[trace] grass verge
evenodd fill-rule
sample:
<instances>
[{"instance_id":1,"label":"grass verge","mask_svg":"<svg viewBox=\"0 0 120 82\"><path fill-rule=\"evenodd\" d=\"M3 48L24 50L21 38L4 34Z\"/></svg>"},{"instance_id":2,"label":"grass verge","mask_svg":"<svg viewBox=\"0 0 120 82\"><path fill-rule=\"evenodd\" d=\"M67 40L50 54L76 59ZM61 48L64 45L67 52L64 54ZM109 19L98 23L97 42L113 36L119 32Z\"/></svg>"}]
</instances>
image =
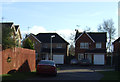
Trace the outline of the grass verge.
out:
<instances>
[{"instance_id":1,"label":"grass verge","mask_svg":"<svg viewBox=\"0 0 120 82\"><path fill-rule=\"evenodd\" d=\"M24 80L28 78L33 77L36 75L36 71L32 71L34 72L18 72L10 74L8 74L0 75L1 77L2 75L2 81L15 80Z\"/></svg>"},{"instance_id":2,"label":"grass verge","mask_svg":"<svg viewBox=\"0 0 120 82\"><path fill-rule=\"evenodd\" d=\"M120 71L100 71L102 72L98 72L100 73L104 75L104 77L100 80L119 80L120 82Z\"/></svg>"},{"instance_id":3,"label":"grass verge","mask_svg":"<svg viewBox=\"0 0 120 82\"><path fill-rule=\"evenodd\" d=\"M36 71L32 71L34 72L18 72L10 74L6 74L0 75L1 78L2 76L2 81L6 81L7 82L9 80L17 80L15 81L19 80L23 80L28 79L32 77L35 77L36 75ZM57 68L57 70L60 70L60 68Z\"/></svg>"}]
</instances>

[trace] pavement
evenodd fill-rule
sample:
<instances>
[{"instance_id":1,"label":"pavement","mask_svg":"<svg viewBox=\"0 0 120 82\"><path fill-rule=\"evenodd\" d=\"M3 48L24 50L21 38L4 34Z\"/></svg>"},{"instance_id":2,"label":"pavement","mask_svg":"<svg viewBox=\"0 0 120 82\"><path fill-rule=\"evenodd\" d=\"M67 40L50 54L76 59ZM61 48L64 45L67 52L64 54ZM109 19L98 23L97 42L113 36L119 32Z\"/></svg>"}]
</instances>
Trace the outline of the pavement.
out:
<instances>
[{"instance_id":1,"label":"pavement","mask_svg":"<svg viewBox=\"0 0 120 82\"><path fill-rule=\"evenodd\" d=\"M59 70L63 70L74 69L81 69L85 70L86 69L96 71L114 71L114 67L109 66L105 65L107 66L87 66L73 65L60 65L57 67L61 69Z\"/></svg>"}]
</instances>

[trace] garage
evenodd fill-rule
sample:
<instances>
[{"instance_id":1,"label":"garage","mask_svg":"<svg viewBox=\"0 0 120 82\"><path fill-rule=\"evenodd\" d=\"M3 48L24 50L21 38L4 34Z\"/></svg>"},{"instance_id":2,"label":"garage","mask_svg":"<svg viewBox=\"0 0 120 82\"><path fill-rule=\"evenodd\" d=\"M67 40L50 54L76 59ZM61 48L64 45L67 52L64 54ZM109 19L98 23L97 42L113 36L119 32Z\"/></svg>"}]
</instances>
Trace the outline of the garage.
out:
<instances>
[{"instance_id":1,"label":"garage","mask_svg":"<svg viewBox=\"0 0 120 82\"><path fill-rule=\"evenodd\" d=\"M64 55L53 55L53 60L54 60L56 64L64 64Z\"/></svg>"},{"instance_id":2,"label":"garage","mask_svg":"<svg viewBox=\"0 0 120 82\"><path fill-rule=\"evenodd\" d=\"M95 54L94 57L94 64L97 65L104 65L104 61L105 59L104 54Z\"/></svg>"}]
</instances>

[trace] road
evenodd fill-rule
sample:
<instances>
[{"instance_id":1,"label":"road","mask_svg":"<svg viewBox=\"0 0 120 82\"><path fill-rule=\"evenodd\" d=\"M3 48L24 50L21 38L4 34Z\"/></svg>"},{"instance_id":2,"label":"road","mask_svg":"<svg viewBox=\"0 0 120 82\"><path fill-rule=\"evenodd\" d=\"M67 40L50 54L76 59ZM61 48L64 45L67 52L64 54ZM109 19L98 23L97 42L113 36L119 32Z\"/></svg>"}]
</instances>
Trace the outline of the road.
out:
<instances>
[{"instance_id":1,"label":"road","mask_svg":"<svg viewBox=\"0 0 120 82\"><path fill-rule=\"evenodd\" d=\"M66 67L68 66L64 67L61 67L61 70L58 70L57 73L58 73L56 77L52 76L44 76L36 75L35 77L27 79L30 80L100 80L103 76L103 75L97 72L96 73L93 67L88 68L90 67L84 67L80 68L82 67L76 67L72 66L68 67L70 66Z\"/></svg>"}]
</instances>

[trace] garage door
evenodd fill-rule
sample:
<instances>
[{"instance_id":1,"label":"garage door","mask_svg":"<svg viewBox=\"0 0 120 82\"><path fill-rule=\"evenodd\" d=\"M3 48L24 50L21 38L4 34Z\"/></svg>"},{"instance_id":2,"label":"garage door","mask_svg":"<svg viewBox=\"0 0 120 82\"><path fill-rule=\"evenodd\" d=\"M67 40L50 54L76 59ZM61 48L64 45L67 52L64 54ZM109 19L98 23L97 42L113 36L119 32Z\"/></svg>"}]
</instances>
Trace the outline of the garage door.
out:
<instances>
[{"instance_id":1,"label":"garage door","mask_svg":"<svg viewBox=\"0 0 120 82\"><path fill-rule=\"evenodd\" d=\"M102 54L95 54L94 57L94 64L97 65L104 65L104 55Z\"/></svg>"},{"instance_id":2,"label":"garage door","mask_svg":"<svg viewBox=\"0 0 120 82\"><path fill-rule=\"evenodd\" d=\"M64 64L64 55L53 55L53 60L54 60L56 64Z\"/></svg>"}]
</instances>

